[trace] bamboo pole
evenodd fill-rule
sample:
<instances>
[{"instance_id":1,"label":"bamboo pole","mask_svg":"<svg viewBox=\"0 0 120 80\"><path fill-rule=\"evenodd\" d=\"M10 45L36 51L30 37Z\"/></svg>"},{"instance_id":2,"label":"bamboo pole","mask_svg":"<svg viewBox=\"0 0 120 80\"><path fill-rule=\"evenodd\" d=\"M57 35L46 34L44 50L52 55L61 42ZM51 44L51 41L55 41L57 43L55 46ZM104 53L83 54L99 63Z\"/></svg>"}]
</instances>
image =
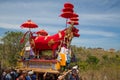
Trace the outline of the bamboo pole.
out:
<instances>
[{"instance_id":1,"label":"bamboo pole","mask_svg":"<svg viewBox=\"0 0 120 80\"><path fill-rule=\"evenodd\" d=\"M59 76L57 80L63 80L67 74L71 72L73 70L68 70L68 71L63 73L63 74Z\"/></svg>"}]
</instances>

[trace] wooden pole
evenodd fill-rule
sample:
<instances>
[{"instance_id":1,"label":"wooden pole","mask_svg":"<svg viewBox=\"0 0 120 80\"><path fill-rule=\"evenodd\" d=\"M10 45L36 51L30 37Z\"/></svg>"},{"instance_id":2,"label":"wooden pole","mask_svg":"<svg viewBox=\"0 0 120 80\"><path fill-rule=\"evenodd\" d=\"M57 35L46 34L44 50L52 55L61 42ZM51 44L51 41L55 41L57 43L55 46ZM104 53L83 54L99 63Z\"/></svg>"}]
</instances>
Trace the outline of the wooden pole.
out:
<instances>
[{"instance_id":1,"label":"wooden pole","mask_svg":"<svg viewBox=\"0 0 120 80\"><path fill-rule=\"evenodd\" d=\"M71 72L73 70L68 70L68 71L63 73L63 75L60 75L57 80L63 80L67 74Z\"/></svg>"},{"instance_id":2,"label":"wooden pole","mask_svg":"<svg viewBox=\"0 0 120 80\"><path fill-rule=\"evenodd\" d=\"M36 80L38 80L39 76L39 73L36 73Z\"/></svg>"}]
</instances>

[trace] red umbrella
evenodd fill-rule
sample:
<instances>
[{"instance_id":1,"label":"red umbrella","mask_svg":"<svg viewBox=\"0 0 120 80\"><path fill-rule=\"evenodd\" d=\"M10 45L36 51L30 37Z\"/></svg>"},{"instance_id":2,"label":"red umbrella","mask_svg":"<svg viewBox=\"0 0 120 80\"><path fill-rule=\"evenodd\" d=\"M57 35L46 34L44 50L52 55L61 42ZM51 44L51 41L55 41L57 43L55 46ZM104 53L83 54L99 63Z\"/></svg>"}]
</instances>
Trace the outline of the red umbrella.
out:
<instances>
[{"instance_id":1,"label":"red umbrella","mask_svg":"<svg viewBox=\"0 0 120 80\"><path fill-rule=\"evenodd\" d=\"M67 23L68 19L73 17L73 15L74 9L73 11L74 5L68 2L64 4L64 9L62 9L62 14L60 16L64 18L66 18L66 26L67 28Z\"/></svg>"},{"instance_id":2,"label":"red umbrella","mask_svg":"<svg viewBox=\"0 0 120 80\"><path fill-rule=\"evenodd\" d=\"M73 17L79 17L79 15L75 13L73 13Z\"/></svg>"},{"instance_id":3,"label":"red umbrella","mask_svg":"<svg viewBox=\"0 0 120 80\"><path fill-rule=\"evenodd\" d=\"M38 25L30 20L29 20L25 22L19 27L24 28L37 28L38 26Z\"/></svg>"},{"instance_id":4,"label":"red umbrella","mask_svg":"<svg viewBox=\"0 0 120 80\"><path fill-rule=\"evenodd\" d=\"M69 23L67 24L79 25L78 21L70 21L66 23Z\"/></svg>"},{"instance_id":5,"label":"red umbrella","mask_svg":"<svg viewBox=\"0 0 120 80\"><path fill-rule=\"evenodd\" d=\"M62 9L62 12L69 12L73 13L75 11L73 9L69 8L66 8Z\"/></svg>"},{"instance_id":6,"label":"red umbrella","mask_svg":"<svg viewBox=\"0 0 120 80\"><path fill-rule=\"evenodd\" d=\"M47 36L49 34L44 30L40 30L35 33L38 34L39 34L43 36Z\"/></svg>"},{"instance_id":7,"label":"red umbrella","mask_svg":"<svg viewBox=\"0 0 120 80\"><path fill-rule=\"evenodd\" d=\"M65 12L60 15L60 16L67 19L72 17L73 13L71 12Z\"/></svg>"},{"instance_id":8,"label":"red umbrella","mask_svg":"<svg viewBox=\"0 0 120 80\"><path fill-rule=\"evenodd\" d=\"M73 4L69 3L65 3L64 5L64 9L62 9L62 14L60 16L67 19L72 17L74 11L73 8Z\"/></svg>"},{"instance_id":9,"label":"red umbrella","mask_svg":"<svg viewBox=\"0 0 120 80\"><path fill-rule=\"evenodd\" d=\"M70 8L74 8L74 5L68 2L64 4L65 9L66 8L69 7Z\"/></svg>"},{"instance_id":10,"label":"red umbrella","mask_svg":"<svg viewBox=\"0 0 120 80\"><path fill-rule=\"evenodd\" d=\"M73 17L69 19L72 21L76 21L80 20L76 17Z\"/></svg>"},{"instance_id":11,"label":"red umbrella","mask_svg":"<svg viewBox=\"0 0 120 80\"><path fill-rule=\"evenodd\" d=\"M23 42L25 37L27 34L28 32L29 34L29 41L32 34L32 31L31 33L30 28L37 28L39 26L30 20L29 20L25 22L19 27L24 28L29 28L29 31L26 32L20 42Z\"/></svg>"},{"instance_id":12,"label":"red umbrella","mask_svg":"<svg viewBox=\"0 0 120 80\"><path fill-rule=\"evenodd\" d=\"M78 14L74 13L73 14L72 18L70 18L70 22L69 20L68 24L79 25L78 19L79 21L78 16L79 18Z\"/></svg>"}]
</instances>

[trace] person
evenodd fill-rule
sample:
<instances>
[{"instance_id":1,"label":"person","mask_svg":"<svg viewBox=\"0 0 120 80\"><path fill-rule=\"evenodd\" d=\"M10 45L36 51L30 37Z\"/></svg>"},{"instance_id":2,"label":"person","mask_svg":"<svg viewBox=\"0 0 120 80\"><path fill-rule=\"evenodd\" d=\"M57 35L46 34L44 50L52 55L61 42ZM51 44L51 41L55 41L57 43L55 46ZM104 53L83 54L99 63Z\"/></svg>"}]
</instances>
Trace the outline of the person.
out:
<instances>
[{"instance_id":1,"label":"person","mask_svg":"<svg viewBox=\"0 0 120 80\"><path fill-rule=\"evenodd\" d=\"M58 53L58 58L57 59L59 62L61 67L61 71L64 71L65 70L67 57L66 56L66 46L64 44L61 48L59 55Z\"/></svg>"},{"instance_id":2,"label":"person","mask_svg":"<svg viewBox=\"0 0 120 80\"><path fill-rule=\"evenodd\" d=\"M16 79L22 74L22 70L17 69L16 72Z\"/></svg>"},{"instance_id":3,"label":"person","mask_svg":"<svg viewBox=\"0 0 120 80\"><path fill-rule=\"evenodd\" d=\"M30 48L30 59L34 58L35 53L34 52L32 48Z\"/></svg>"},{"instance_id":4,"label":"person","mask_svg":"<svg viewBox=\"0 0 120 80\"><path fill-rule=\"evenodd\" d=\"M71 62L77 62L77 59L75 54L73 53L72 52Z\"/></svg>"},{"instance_id":5,"label":"person","mask_svg":"<svg viewBox=\"0 0 120 80\"><path fill-rule=\"evenodd\" d=\"M32 72L30 71L28 72L27 73L27 74L25 78L27 79L25 80L32 80L30 76L31 76Z\"/></svg>"},{"instance_id":6,"label":"person","mask_svg":"<svg viewBox=\"0 0 120 80\"><path fill-rule=\"evenodd\" d=\"M37 78L36 73L32 72L34 73L31 75L31 79L34 80L38 79Z\"/></svg>"},{"instance_id":7,"label":"person","mask_svg":"<svg viewBox=\"0 0 120 80\"><path fill-rule=\"evenodd\" d=\"M67 70L70 66L71 58L71 53L70 49L66 49L66 59L67 57L66 64L66 65Z\"/></svg>"},{"instance_id":8,"label":"person","mask_svg":"<svg viewBox=\"0 0 120 80\"><path fill-rule=\"evenodd\" d=\"M6 77L5 75L5 80L12 80L12 76L10 74L10 70L5 71L7 72Z\"/></svg>"},{"instance_id":9,"label":"person","mask_svg":"<svg viewBox=\"0 0 120 80\"><path fill-rule=\"evenodd\" d=\"M80 80L79 76L76 69L73 69L71 75L70 74L70 79L68 80Z\"/></svg>"},{"instance_id":10,"label":"person","mask_svg":"<svg viewBox=\"0 0 120 80\"><path fill-rule=\"evenodd\" d=\"M12 80L16 80L16 71L13 69L12 68L10 74L12 78Z\"/></svg>"},{"instance_id":11,"label":"person","mask_svg":"<svg viewBox=\"0 0 120 80\"><path fill-rule=\"evenodd\" d=\"M73 67L70 75L70 79L68 80L80 80L78 68L77 64L76 66Z\"/></svg>"},{"instance_id":12,"label":"person","mask_svg":"<svg viewBox=\"0 0 120 80\"><path fill-rule=\"evenodd\" d=\"M5 80L5 78L6 74L7 74L5 70L2 71L1 80Z\"/></svg>"},{"instance_id":13,"label":"person","mask_svg":"<svg viewBox=\"0 0 120 80\"><path fill-rule=\"evenodd\" d=\"M22 72L18 78L15 80L26 80L26 76L25 78L26 74L26 71L22 71Z\"/></svg>"},{"instance_id":14,"label":"person","mask_svg":"<svg viewBox=\"0 0 120 80\"><path fill-rule=\"evenodd\" d=\"M31 50L30 42L28 40L25 45L25 47L24 58L25 60L29 60L30 58L30 48Z\"/></svg>"},{"instance_id":15,"label":"person","mask_svg":"<svg viewBox=\"0 0 120 80\"><path fill-rule=\"evenodd\" d=\"M30 71L29 70L26 76L26 80L36 80L37 78L36 74L33 72L33 70Z\"/></svg>"}]
</instances>

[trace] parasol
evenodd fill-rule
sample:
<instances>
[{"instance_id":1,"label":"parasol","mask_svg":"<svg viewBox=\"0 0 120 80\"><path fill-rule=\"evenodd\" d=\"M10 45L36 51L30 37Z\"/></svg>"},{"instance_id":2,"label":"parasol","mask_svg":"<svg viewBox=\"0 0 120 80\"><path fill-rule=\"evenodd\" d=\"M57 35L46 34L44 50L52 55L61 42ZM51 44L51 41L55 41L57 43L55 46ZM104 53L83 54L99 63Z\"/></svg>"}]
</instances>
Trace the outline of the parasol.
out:
<instances>
[{"instance_id":1,"label":"parasol","mask_svg":"<svg viewBox=\"0 0 120 80\"><path fill-rule=\"evenodd\" d=\"M73 13L71 12L63 12L60 16L67 19L72 17Z\"/></svg>"},{"instance_id":2,"label":"parasol","mask_svg":"<svg viewBox=\"0 0 120 80\"><path fill-rule=\"evenodd\" d=\"M68 24L79 25L79 24L78 20L79 22L78 16L79 18L78 14L74 13L73 14L72 18L69 19L71 20L66 23Z\"/></svg>"},{"instance_id":3,"label":"parasol","mask_svg":"<svg viewBox=\"0 0 120 80\"><path fill-rule=\"evenodd\" d=\"M23 37L20 41L22 43L23 42L25 37L27 34L28 32L29 34L29 41L32 34L32 32L30 30L31 28L37 28L39 26L37 24L30 20L28 20L22 24L21 25L20 27L23 28L29 28L29 30L29 31L26 32Z\"/></svg>"},{"instance_id":4,"label":"parasol","mask_svg":"<svg viewBox=\"0 0 120 80\"><path fill-rule=\"evenodd\" d=\"M71 17L78 17L80 16L76 13L73 13L73 16Z\"/></svg>"},{"instance_id":5,"label":"parasol","mask_svg":"<svg viewBox=\"0 0 120 80\"><path fill-rule=\"evenodd\" d=\"M73 9L69 8L64 8L63 7L62 12L69 12L73 13L74 12Z\"/></svg>"},{"instance_id":6,"label":"parasol","mask_svg":"<svg viewBox=\"0 0 120 80\"><path fill-rule=\"evenodd\" d=\"M43 29L38 31L37 30L36 34L44 36L47 36L48 34L48 32Z\"/></svg>"},{"instance_id":7,"label":"parasol","mask_svg":"<svg viewBox=\"0 0 120 80\"><path fill-rule=\"evenodd\" d=\"M62 14L60 16L64 18L66 18L66 26L67 28L67 23L68 19L72 17L73 15L74 9L73 11L74 5L68 2L69 3L65 3L64 5L64 9L62 9Z\"/></svg>"},{"instance_id":8,"label":"parasol","mask_svg":"<svg viewBox=\"0 0 120 80\"><path fill-rule=\"evenodd\" d=\"M66 23L69 23L67 24L79 25L78 21L70 21Z\"/></svg>"},{"instance_id":9,"label":"parasol","mask_svg":"<svg viewBox=\"0 0 120 80\"><path fill-rule=\"evenodd\" d=\"M19 27L24 28L29 28L30 31L30 28L37 28L39 26L37 24L30 20L29 20L25 22Z\"/></svg>"},{"instance_id":10,"label":"parasol","mask_svg":"<svg viewBox=\"0 0 120 80\"><path fill-rule=\"evenodd\" d=\"M74 5L69 2L66 2L64 5L65 8L69 7L70 8L74 8Z\"/></svg>"},{"instance_id":11,"label":"parasol","mask_svg":"<svg viewBox=\"0 0 120 80\"><path fill-rule=\"evenodd\" d=\"M75 17L74 18L70 18L71 21L78 21L79 19Z\"/></svg>"}]
</instances>

